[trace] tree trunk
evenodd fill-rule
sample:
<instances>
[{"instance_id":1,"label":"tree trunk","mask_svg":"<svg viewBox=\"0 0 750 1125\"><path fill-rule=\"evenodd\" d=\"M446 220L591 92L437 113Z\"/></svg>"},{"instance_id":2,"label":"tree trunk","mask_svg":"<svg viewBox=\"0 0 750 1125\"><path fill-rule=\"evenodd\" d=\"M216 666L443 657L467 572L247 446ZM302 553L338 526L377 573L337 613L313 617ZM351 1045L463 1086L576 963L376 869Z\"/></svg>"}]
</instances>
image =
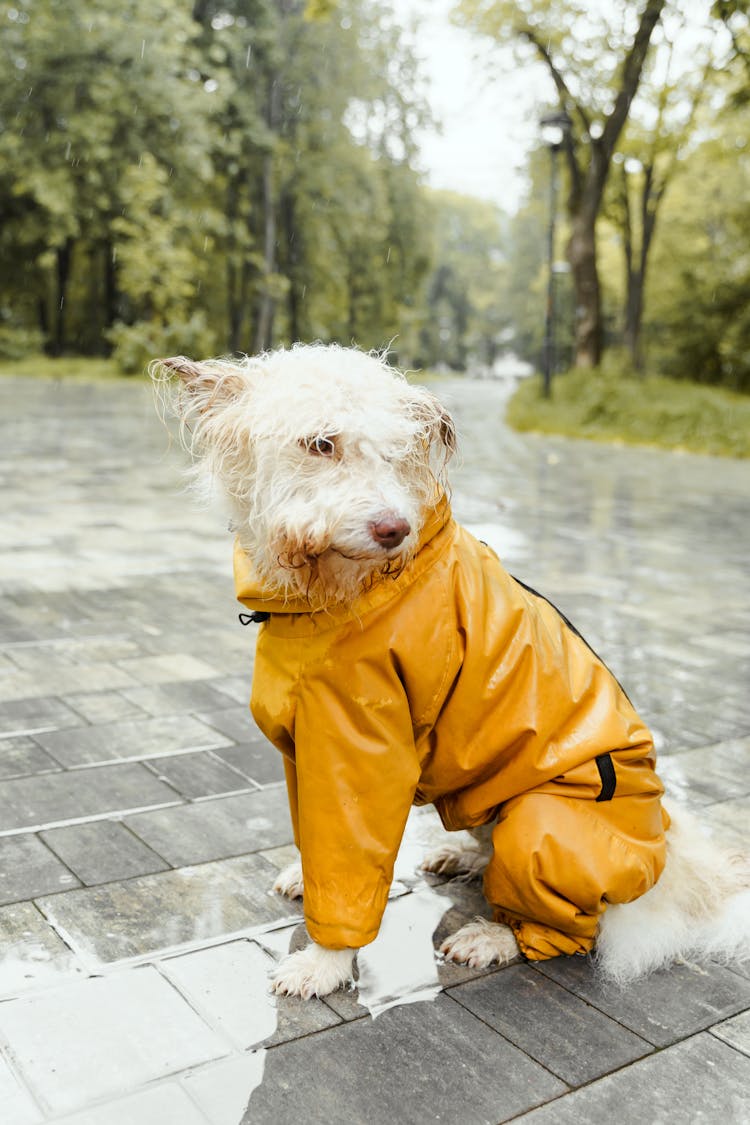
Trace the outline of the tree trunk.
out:
<instances>
[{"instance_id":1,"label":"tree trunk","mask_svg":"<svg viewBox=\"0 0 750 1125\"><path fill-rule=\"evenodd\" d=\"M576 367L593 368L600 366L602 350L601 313L601 295L597 264L595 232L596 214L583 213L575 216L567 252L571 267L575 302L574 339L574 363Z\"/></svg>"},{"instance_id":2,"label":"tree trunk","mask_svg":"<svg viewBox=\"0 0 750 1125\"><path fill-rule=\"evenodd\" d=\"M65 342L65 304L70 273L73 247L73 240L69 237L62 246L57 249L56 256L56 286L54 316L54 332L52 342L52 354L58 356L62 354Z\"/></svg>"}]
</instances>

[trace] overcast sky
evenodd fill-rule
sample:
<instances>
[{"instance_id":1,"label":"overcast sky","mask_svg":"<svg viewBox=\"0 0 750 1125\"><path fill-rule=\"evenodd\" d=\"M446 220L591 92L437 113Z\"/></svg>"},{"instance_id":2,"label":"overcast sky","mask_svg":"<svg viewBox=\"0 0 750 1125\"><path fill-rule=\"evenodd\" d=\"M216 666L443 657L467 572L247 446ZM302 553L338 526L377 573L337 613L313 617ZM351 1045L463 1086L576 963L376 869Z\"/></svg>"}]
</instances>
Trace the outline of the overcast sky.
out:
<instances>
[{"instance_id":1,"label":"overcast sky","mask_svg":"<svg viewBox=\"0 0 750 1125\"><path fill-rule=\"evenodd\" d=\"M448 14L455 0L392 0L397 16L407 23L412 13L420 16L421 32L416 43L416 53L423 61L423 70L430 84L430 101L436 116L442 123L442 135L432 132L419 137L423 165L428 182L434 187L446 188L492 200L508 210L516 210L524 188L523 169L528 148L536 137L538 117L551 93L544 77L532 79L534 72L514 67L509 53L499 54L479 39L450 25Z\"/></svg>"}]
</instances>

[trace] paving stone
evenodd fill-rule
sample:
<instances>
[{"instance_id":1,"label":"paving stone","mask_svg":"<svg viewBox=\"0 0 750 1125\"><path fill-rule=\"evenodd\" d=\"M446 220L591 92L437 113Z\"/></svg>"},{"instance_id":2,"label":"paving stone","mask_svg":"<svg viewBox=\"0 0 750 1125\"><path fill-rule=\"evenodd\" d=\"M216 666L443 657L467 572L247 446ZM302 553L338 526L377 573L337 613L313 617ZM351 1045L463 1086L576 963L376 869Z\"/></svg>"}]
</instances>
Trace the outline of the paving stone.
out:
<instances>
[{"instance_id":1,"label":"paving stone","mask_svg":"<svg viewBox=\"0 0 750 1125\"><path fill-rule=\"evenodd\" d=\"M525 965L515 965L493 975L452 988L448 994L555 1074L570 1086L582 1085L651 1052L652 1046L539 973Z\"/></svg>"},{"instance_id":2,"label":"paving stone","mask_svg":"<svg viewBox=\"0 0 750 1125\"><path fill-rule=\"evenodd\" d=\"M750 1059L705 1033L677 1044L517 1119L522 1125L598 1125L604 1119L620 1125L682 1125L718 1125L722 1123L741 1125L750 1121Z\"/></svg>"},{"instance_id":3,"label":"paving stone","mask_svg":"<svg viewBox=\"0 0 750 1125\"><path fill-rule=\"evenodd\" d=\"M203 1114L181 1087L174 1083L162 1083L150 1087L128 1097L96 1106L78 1113L55 1119L55 1125L173 1125L209 1125L210 1119Z\"/></svg>"},{"instance_id":4,"label":"paving stone","mask_svg":"<svg viewBox=\"0 0 750 1125\"><path fill-rule=\"evenodd\" d=\"M282 755L271 743L264 739L262 744L255 742L220 748L215 751L216 756L238 770L246 777L261 786L278 784L284 781L285 777Z\"/></svg>"},{"instance_id":5,"label":"paving stone","mask_svg":"<svg viewBox=\"0 0 750 1125\"><path fill-rule=\"evenodd\" d=\"M58 763L43 751L33 739L28 737L11 737L0 740L0 779L8 779L16 777L56 771L60 769Z\"/></svg>"},{"instance_id":6,"label":"paving stone","mask_svg":"<svg viewBox=\"0 0 750 1125\"><path fill-rule=\"evenodd\" d=\"M74 982L31 996L0 1003L0 1029L16 1066L43 1107L53 1114L66 1114L99 1099L112 1098L155 1079L228 1053L226 1042L207 1027L186 1002L153 968L148 967L111 975Z\"/></svg>"},{"instance_id":7,"label":"paving stone","mask_svg":"<svg viewBox=\"0 0 750 1125\"><path fill-rule=\"evenodd\" d=\"M186 712L209 711L233 706L231 698L215 686L224 681L217 680L207 681L197 681L193 681L162 684L155 686L141 686L123 690L122 695L143 711L154 716L160 716Z\"/></svg>"},{"instance_id":8,"label":"paving stone","mask_svg":"<svg viewBox=\"0 0 750 1125\"><path fill-rule=\"evenodd\" d=\"M20 1082L4 1059L0 1056L0 1119L6 1125L36 1125L42 1121L42 1114L27 1091Z\"/></svg>"},{"instance_id":9,"label":"paving stone","mask_svg":"<svg viewBox=\"0 0 750 1125\"><path fill-rule=\"evenodd\" d=\"M160 717L103 724L87 728L39 734L36 739L54 759L67 768L125 760L140 760L191 749L204 749L228 744L228 740L204 724L189 716L166 716Z\"/></svg>"},{"instance_id":10,"label":"paving stone","mask_svg":"<svg viewBox=\"0 0 750 1125\"><path fill-rule=\"evenodd\" d=\"M114 722L119 720L143 718L145 714L145 710L126 698L122 692L104 691L106 692L91 692L75 693L64 697L64 702L90 723L99 724Z\"/></svg>"},{"instance_id":11,"label":"paving stone","mask_svg":"<svg viewBox=\"0 0 750 1125\"><path fill-rule=\"evenodd\" d=\"M112 690L133 685L135 681L127 672L113 664L92 662L85 664L75 664L46 668L44 676L40 677L28 670L20 670L0 678L0 701L9 702L37 699L49 695L63 695L80 692Z\"/></svg>"},{"instance_id":12,"label":"paving stone","mask_svg":"<svg viewBox=\"0 0 750 1125\"><path fill-rule=\"evenodd\" d=\"M244 939L160 962L160 969L210 1025L221 1031L241 1050L284 1042L339 1023L337 1016L319 1000L305 1001L298 998L276 998L269 991L268 975L276 961L257 944Z\"/></svg>"},{"instance_id":13,"label":"paving stone","mask_svg":"<svg viewBox=\"0 0 750 1125\"><path fill-rule=\"evenodd\" d=\"M50 849L63 860L83 884L88 886L108 882L113 882L168 869L169 864L129 831L122 823L110 820L99 820L93 822L54 829L41 833L41 837Z\"/></svg>"},{"instance_id":14,"label":"paving stone","mask_svg":"<svg viewBox=\"0 0 750 1125\"><path fill-rule=\"evenodd\" d=\"M221 678L212 682L213 686L235 702L249 708L249 703L251 687L251 665L248 663L248 669L246 674ZM247 652L249 661L254 654L252 648Z\"/></svg>"},{"instance_id":15,"label":"paving stone","mask_svg":"<svg viewBox=\"0 0 750 1125\"><path fill-rule=\"evenodd\" d=\"M65 934L70 947L92 968L118 961L189 947L212 945L218 940L300 917L300 906L268 891L275 875L274 868L259 856L250 855L68 892L37 900L37 904L49 922Z\"/></svg>"},{"instance_id":16,"label":"paving stone","mask_svg":"<svg viewBox=\"0 0 750 1125\"><path fill-rule=\"evenodd\" d=\"M0 904L4 904L28 900L44 894L65 890L81 885L68 868L46 847L38 837L24 834L16 836L0 837Z\"/></svg>"},{"instance_id":17,"label":"paving stone","mask_svg":"<svg viewBox=\"0 0 750 1125\"><path fill-rule=\"evenodd\" d=\"M711 1028L711 1033L731 1046L749 1056L750 1056L750 1009Z\"/></svg>"},{"instance_id":18,"label":"paving stone","mask_svg":"<svg viewBox=\"0 0 750 1125\"><path fill-rule=\"evenodd\" d=\"M18 734L80 726L82 725L82 718L59 700L53 697L42 696L37 698L12 700L0 704L0 734Z\"/></svg>"},{"instance_id":19,"label":"paving stone","mask_svg":"<svg viewBox=\"0 0 750 1125\"><path fill-rule=\"evenodd\" d=\"M118 662L120 668L138 682L146 684L159 684L184 681L201 680L218 676L221 670L213 667L205 662L187 654L181 653L171 653L155 657L142 657L132 660L122 660Z\"/></svg>"},{"instance_id":20,"label":"paving stone","mask_svg":"<svg viewBox=\"0 0 750 1125\"><path fill-rule=\"evenodd\" d=\"M378 1125L407 1120L411 1125L439 1121L446 1125L493 1125L566 1091L563 1084L449 998L440 995L433 1003L408 1005L388 1010L375 1020L361 1020L268 1050L262 1083L252 1093L242 1122L254 1125L276 1125L281 1120L327 1121L332 1125Z\"/></svg>"},{"instance_id":21,"label":"paving stone","mask_svg":"<svg viewBox=\"0 0 750 1125\"><path fill-rule=\"evenodd\" d=\"M83 970L71 951L45 920L35 905L29 902L0 907L0 948L2 952L0 959L0 997L12 997L32 989L59 983L64 979L80 974Z\"/></svg>"},{"instance_id":22,"label":"paving stone","mask_svg":"<svg viewBox=\"0 0 750 1125\"><path fill-rule=\"evenodd\" d=\"M702 1030L750 1006L750 982L721 966L713 964L703 966L681 963L620 988L604 981L595 973L588 958L576 957L559 957L538 964L538 969L562 986L656 1046L662 1047Z\"/></svg>"},{"instance_id":23,"label":"paving stone","mask_svg":"<svg viewBox=\"0 0 750 1125\"><path fill-rule=\"evenodd\" d=\"M721 802L701 810L701 820L710 830L717 840L729 846L739 847L746 853L750 847L750 796Z\"/></svg>"},{"instance_id":24,"label":"paving stone","mask_svg":"<svg viewBox=\"0 0 750 1125\"><path fill-rule=\"evenodd\" d=\"M139 837L175 867L259 851L292 842L292 831L285 788L278 787L233 796L216 798L209 801L141 814L127 818L126 823Z\"/></svg>"},{"instance_id":25,"label":"paving stone","mask_svg":"<svg viewBox=\"0 0 750 1125\"><path fill-rule=\"evenodd\" d=\"M209 1064L186 1075L181 1078L182 1085L206 1115L210 1125L239 1125L252 1091L262 1082L267 1050L258 1050L236 1057ZM283 1118L279 1118L279 1125L282 1125Z\"/></svg>"},{"instance_id":26,"label":"paving stone","mask_svg":"<svg viewBox=\"0 0 750 1125\"><path fill-rule=\"evenodd\" d=\"M250 779L228 765L211 752L197 752L188 754L165 757L153 762L150 767L157 776L167 782L185 798L192 800L247 790L255 790L256 786Z\"/></svg>"},{"instance_id":27,"label":"paving stone","mask_svg":"<svg viewBox=\"0 0 750 1125\"><path fill-rule=\"evenodd\" d=\"M201 712L198 717L203 721L230 738L237 743L253 743L268 746L269 744L256 725L247 705L209 712Z\"/></svg>"},{"instance_id":28,"label":"paving stone","mask_svg":"<svg viewBox=\"0 0 750 1125\"><path fill-rule=\"evenodd\" d=\"M18 831L50 827L69 821L89 819L101 816L173 804L178 800L174 790L160 781L147 769L139 763L116 765L16 779L4 782L0 789L0 836Z\"/></svg>"}]
</instances>

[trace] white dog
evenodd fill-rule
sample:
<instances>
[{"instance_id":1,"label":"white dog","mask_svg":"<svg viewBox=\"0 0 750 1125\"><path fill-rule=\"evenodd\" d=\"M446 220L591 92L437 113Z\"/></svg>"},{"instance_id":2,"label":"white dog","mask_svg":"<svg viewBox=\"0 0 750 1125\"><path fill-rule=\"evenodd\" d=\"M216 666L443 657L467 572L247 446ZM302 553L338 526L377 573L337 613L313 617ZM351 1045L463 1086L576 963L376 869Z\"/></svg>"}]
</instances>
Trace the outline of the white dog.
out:
<instances>
[{"instance_id":1,"label":"white dog","mask_svg":"<svg viewBox=\"0 0 750 1125\"><path fill-rule=\"evenodd\" d=\"M425 860L427 871L480 874L497 920L470 922L443 944L443 955L479 968L523 954L533 960L595 948L603 971L619 980L631 979L684 956L735 959L748 955L750 893L745 874L682 813L672 819L662 808L651 739L617 681L560 613L539 595L507 575L494 554L453 523L444 493L444 469L455 448L454 423L431 392L411 385L377 356L335 346L300 346L241 361L169 359L153 365L152 374L163 393L178 375L177 393L170 401L202 479L218 485L232 513L238 595L260 625L253 690L252 713L284 756L291 813L302 862L283 871L273 889L303 899L312 945L283 959L272 980L277 993L323 996L351 979L355 950L376 936L410 803L434 802L447 829L469 828L472 845L447 844Z\"/></svg>"}]
</instances>

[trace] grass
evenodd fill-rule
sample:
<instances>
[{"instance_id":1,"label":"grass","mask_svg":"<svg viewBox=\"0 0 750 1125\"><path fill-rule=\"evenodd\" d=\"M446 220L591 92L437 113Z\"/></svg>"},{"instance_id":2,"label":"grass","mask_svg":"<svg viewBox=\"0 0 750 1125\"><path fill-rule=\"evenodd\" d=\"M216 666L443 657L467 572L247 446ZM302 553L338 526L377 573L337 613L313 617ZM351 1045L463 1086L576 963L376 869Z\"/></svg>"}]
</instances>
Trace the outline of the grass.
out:
<instances>
[{"instance_id":1,"label":"grass","mask_svg":"<svg viewBox=\"0 0 750 1125\"><path fill-rule=\"evenodd\" d=\"M506 418L512 427L520 431L550 433L605 442L620 442L740 458L750 458L750 397L720 388L656 376L636 377L610 373L575 370L554 377L551 399L543 399L541 379L536 376L522 382L510 401Z\"/></svg>"},{"instance_id":2,"label":"grass","mask_svg":"<svg viewBox=\"0 0 750 1125\"><path fill-rule=\"evenodd\" d=\"M41 354L24 356L20 359L0 359L0 377L9 376L42 377L88 382L109 381L126 378L134 379L134 376L124 376L113 360L100 357L67 356L54 358Z\"/></svg>"}]
</instances>

